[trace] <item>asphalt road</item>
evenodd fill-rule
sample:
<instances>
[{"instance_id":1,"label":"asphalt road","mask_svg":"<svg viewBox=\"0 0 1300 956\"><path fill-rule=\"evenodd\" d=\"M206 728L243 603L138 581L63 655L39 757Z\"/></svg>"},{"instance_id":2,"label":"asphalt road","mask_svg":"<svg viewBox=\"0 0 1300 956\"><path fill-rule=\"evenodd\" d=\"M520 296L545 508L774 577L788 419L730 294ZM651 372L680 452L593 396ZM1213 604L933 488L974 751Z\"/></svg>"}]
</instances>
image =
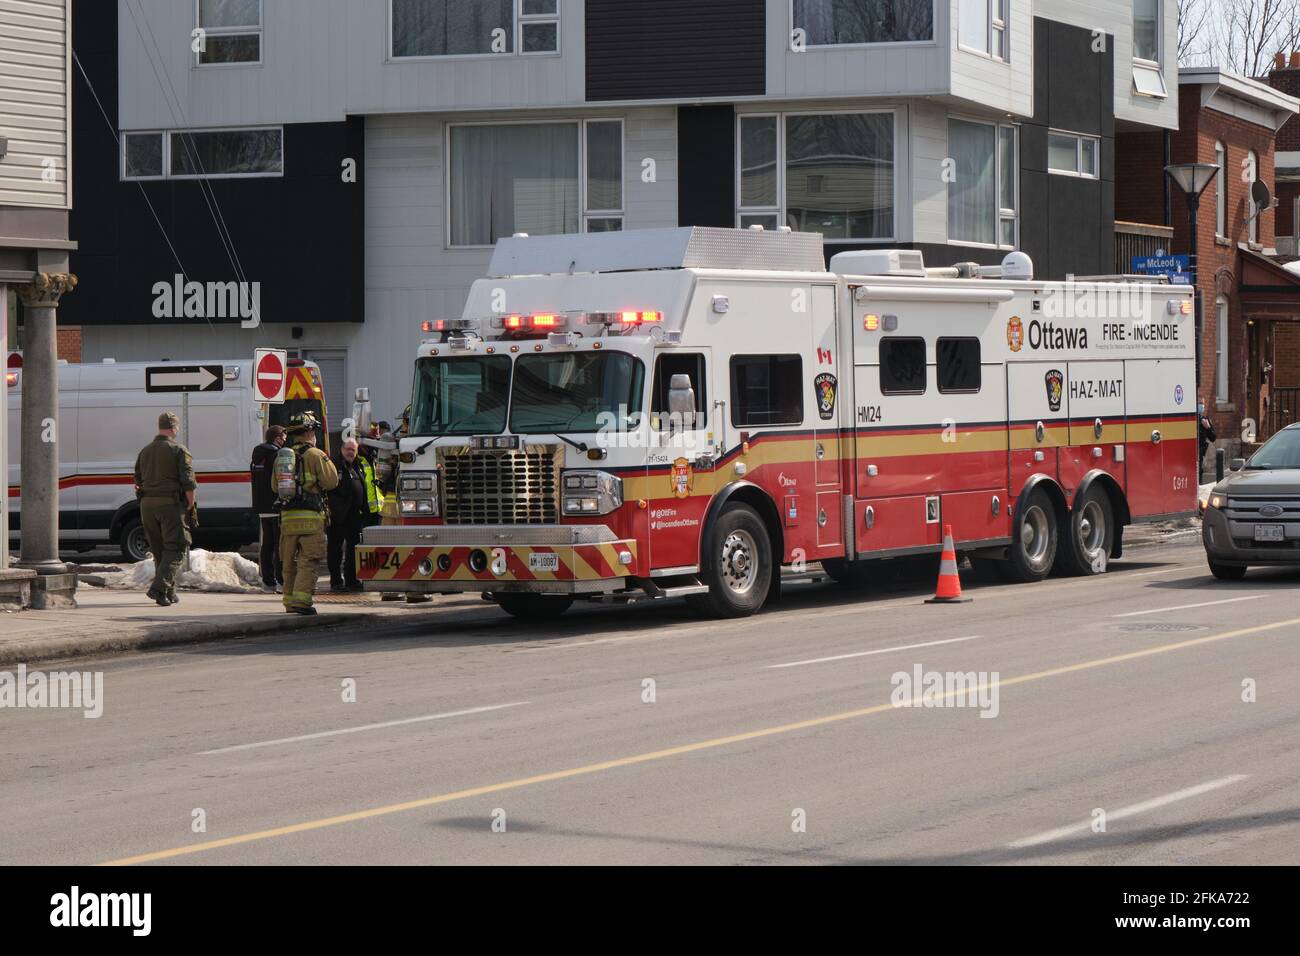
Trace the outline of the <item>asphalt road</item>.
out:
<instances>
[{"instance_id":1,"label":"asphalt road","mask_svg":"<svg viewBox=\"0 0 1300 956\"><path fill-rule=\"evenodd\" d=\"M1136 551L1101 578L1057 579L1031 586L967 581L971 604L924 605L924 585L855 594L830 584L796 585L779 608L743 622L700 622L677 603L576 610L555 625L522 625L491 607L432 612L418 624L371 633L321 631L68 666L104 672L104 711L97 720L72 710L0 709L0 863L545 863L1300 863L1300 600L1300 573L1254 570L1240 584L1213 581L1197 544L1190 542ZM929 672L984 675L984 698L948 684L931 706L895 707L896 677Z\"/></svg>"}]
</instances>

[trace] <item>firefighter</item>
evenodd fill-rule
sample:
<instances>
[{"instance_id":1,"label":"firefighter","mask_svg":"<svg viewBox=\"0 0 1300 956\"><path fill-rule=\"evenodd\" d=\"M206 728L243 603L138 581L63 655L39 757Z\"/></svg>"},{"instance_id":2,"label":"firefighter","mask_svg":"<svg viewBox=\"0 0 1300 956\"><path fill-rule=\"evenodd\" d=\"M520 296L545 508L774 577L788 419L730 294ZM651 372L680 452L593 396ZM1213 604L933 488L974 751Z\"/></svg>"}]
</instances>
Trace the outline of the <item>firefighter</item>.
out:
<instances>
[{"instance_id":1,"label":"firefighter","mask_svg":"<svg viewBox=\"0 0 1300 956\"><path fill-rule=\"evenodd\" d=\"M160 606L167 607L179 602L175 588L175 578L191 539L185 516L195 506L196 484L190 452L176 441L179 420L173 412L163 412L158 419L158 433L152 442L139 452L134 469L134 478L142 522L155 563L154 581L146 594Z\"/></svg>"},{"instance_id":2,"label":"firefighter","mask_svg":"<svg viewBox=\"0 0 1300 956\"><path fill-rule=\"evenodd\" d=\"M316 447L318 422L308 413L292 417L286 430L295 456L296 495L283 503L281 514L280 553L284 577L283 602L287 612L314 616L313 596L321 564L326 556L326 494L338 485L338 473L327 455Z\"/></svg>"},{"instance_id":3,"label":"firefighter","mask_svg":"<svg viewBox=\"0 0 1300 956\"><path fill-rule=\"evenodd\" d=\"M379 523L384 497L375 480L374 468L366 456L358 453L359 443L350 438L341 445L339 456L332 461L339 476L339 484L329 495L328 563L332 591L361 591L362 587L357 579L354 550L360 540L363 529Z\"/></svg>"}]
</instances>

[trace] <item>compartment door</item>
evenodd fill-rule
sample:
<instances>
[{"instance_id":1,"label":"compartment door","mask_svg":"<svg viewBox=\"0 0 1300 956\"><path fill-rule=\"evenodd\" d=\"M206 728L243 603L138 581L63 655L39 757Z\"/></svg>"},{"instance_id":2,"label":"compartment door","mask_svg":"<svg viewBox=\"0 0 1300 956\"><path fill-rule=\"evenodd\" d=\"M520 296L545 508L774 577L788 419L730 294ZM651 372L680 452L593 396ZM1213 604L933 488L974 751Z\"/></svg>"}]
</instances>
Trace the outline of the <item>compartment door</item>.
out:
<instances>
[{"instance_id":1,"label":"compartment door","mask_svg":"<svg viewBox=\"0 0 1300 956\"><path fill-rule=\"evenodd\" d=\"M1010 478L1008 493L1012 499L1016 498L1029 476L1040 473L1059 480L1058 451L1069 444L1069 416L1067 395L1068 367L1065 362L1021 362L1006 364L1007 379L1008 435Z\"/></svg>"},{"instance_id":2,"label":"compartment door","mask_svg":"<svg viewBox=\"0 0 1300 956\"><path fill-rule=\"evenodd\" d=\"M1109 473L1124 487L1125 483L1124 451L1125 431L1125 370L1123 361L1085 361L1067 363L1067 397L1070 419L1068 452L1062 452L1061 475L1063 485L1069 494L1088 471L1099 468Z\"/></svg>"}]
</instances>

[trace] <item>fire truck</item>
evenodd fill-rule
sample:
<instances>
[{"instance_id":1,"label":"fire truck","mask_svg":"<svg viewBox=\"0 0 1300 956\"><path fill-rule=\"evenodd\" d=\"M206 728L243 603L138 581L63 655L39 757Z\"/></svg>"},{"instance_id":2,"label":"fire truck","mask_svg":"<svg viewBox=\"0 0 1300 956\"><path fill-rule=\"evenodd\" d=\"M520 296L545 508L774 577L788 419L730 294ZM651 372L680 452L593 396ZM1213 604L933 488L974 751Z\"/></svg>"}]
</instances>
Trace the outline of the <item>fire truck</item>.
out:
<instances>
[{"instance_id":1,"label":"fire truck","mask_svg":"<svg viewBox=\"0 0 1300 956\"><path fill-rule=\"evenodd\" d=\"M929 270L916 250L845 251L826 262L821 235L779 231L686 228L594 235L503 238L495 248L488 277L474 283L461 318L429 321L417 354L409 434L398 443L398 522L368 529L358 550L358 574L367 590L419 594L479 591L516 617L555 617L582 598L613 601L680 596L711 616L748 616L779 594L782 569L818 562L837 582L868 583L885 560L939 552L947 524L961 553L995 562L1010 580L1037 582L1053 572L1095 575L1122 552L1123 529L1132 523L1193 513L1197 481L1194 317L1190 288L1117 277L1092 281L1037 282L1029 257L1016 251L995 268L969 263Z\"/></svg>"}]
</instances>

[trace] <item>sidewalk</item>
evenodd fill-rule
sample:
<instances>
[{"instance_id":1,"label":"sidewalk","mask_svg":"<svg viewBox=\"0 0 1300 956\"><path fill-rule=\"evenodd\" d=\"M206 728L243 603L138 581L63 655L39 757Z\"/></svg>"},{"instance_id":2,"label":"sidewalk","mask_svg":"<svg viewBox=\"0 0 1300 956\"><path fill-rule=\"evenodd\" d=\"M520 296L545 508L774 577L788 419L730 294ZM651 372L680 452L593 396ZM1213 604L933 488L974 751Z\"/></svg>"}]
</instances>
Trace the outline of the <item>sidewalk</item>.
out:
<instances>
[{"instance_id":1,"label":"sidewalk","mask_svg":"<svg viewBox=\"0 0 1300 956\"><path fill-rule=\"evenodd\" d=\"M82 584L77 590L77 609L0 613L0 667L22 663L104 655L306 629L341 624L413 616L448 606L483 607L485 603L476 596L459 595L435 598L431 603L382 602L377 595L343 594L317 593L318 615L309 617L286 613L278 594L238 594L180 590L181 603L169 609L160 607L141 592L99 588Z\"/></svg>"}]
</instances>

